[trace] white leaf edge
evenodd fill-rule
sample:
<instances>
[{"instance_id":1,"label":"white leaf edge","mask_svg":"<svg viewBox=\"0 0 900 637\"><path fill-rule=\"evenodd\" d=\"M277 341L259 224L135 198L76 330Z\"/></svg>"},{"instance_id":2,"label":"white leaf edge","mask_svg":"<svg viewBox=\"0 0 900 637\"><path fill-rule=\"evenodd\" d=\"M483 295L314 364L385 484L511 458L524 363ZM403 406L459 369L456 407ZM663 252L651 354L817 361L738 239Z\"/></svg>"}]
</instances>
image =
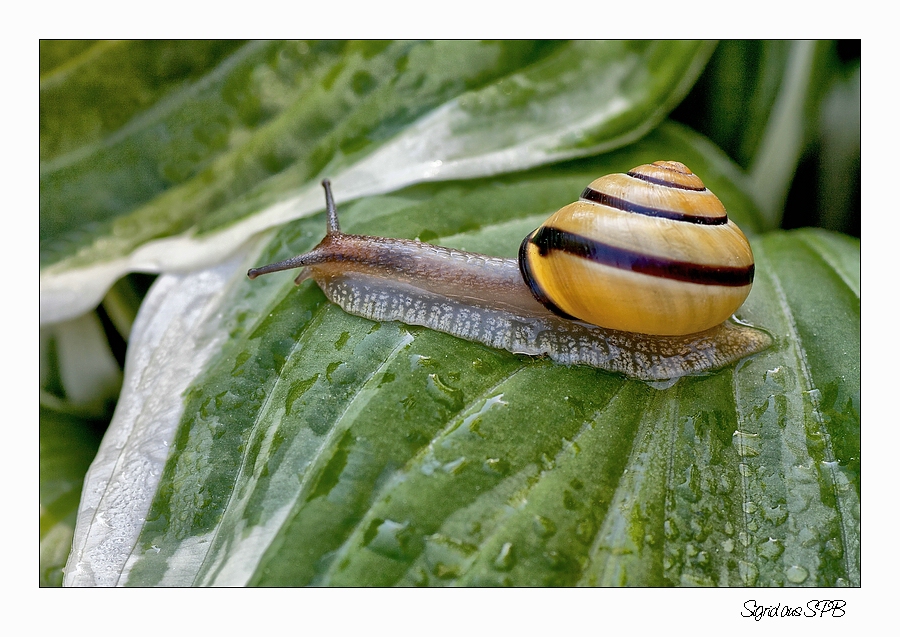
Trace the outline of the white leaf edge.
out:
<instances>
[{"instance_id":1,"label":"white leaf edge","mask_svg":"<svg viewBox=\"0 0 900 637\"><path fill-rule=\"evenodd\" d=\"M522 120L501 120L490 126L471 125L478 120L463 105L476 98L478 91L454 98L426 115L369 156L330 176L338 203L392 191L420 182L471 178L524 170L540 165L601 153L636 141L654 128L669 110L670 102L688 92L712 50L700 49L667 100L636 129L600 144L582 148L567 146L629 109L631 103L617 89L634 69L628 60L605 68L600 82L576 82L572 89L543 99L540 119L526 122L527 132L522 134ZM127 272L182 272L209 266L236 252L251 237L266 230L309 215L323 208L323 197L319 185L307 183L294 194L221 231L198 237L191 231L144 244L125 257L81 268L69 268L64 261L40 272L40 319L42 326L78 316L96 306L113 283ZM492 86L479 92L483 95L499 88ZM583 77L583 73L572 73L575 78Z\"/></svg>"},{"instance_id":2,"label":"white leaf edge","mask_svg":"<svg viewBox=\"0 0 900 637\"><path fill-rule=\"evenodd\" d=\"M220 329L224 301L232 287L230 280L244 275L248 258L254 255L261 241L255 241L228 261L209 268L188 273L163 275L152 286L136 318L126 360L123 388L113 419L86 477L78 512L72 548L65 571L64 586L114 586L124 584L128 558L134 550L169 454L169 449L184 410L183 394L227 337L227 331Z\"/></svg>"}]
</instances>

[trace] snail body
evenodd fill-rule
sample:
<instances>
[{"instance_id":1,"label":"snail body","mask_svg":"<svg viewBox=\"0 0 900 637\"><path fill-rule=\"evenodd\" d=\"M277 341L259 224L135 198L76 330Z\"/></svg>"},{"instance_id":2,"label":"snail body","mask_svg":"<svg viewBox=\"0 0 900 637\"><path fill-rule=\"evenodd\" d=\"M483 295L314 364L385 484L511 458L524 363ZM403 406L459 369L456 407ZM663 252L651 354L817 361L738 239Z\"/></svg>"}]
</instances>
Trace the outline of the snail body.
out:
<instances>
[{"instance_id":1,"label":"snail body","mask_svg":"<svg viewBox=\"0 0 900 637\"><path fill-rule=\"evenodd\" d=\"M311 252L248 271L251 280L264 273L302 267L296 283L312 277L328 298L350 313L378 321L394 320L430 328L515 353L546 356L561 364L583 364L645 380L665 380L720 368L767 347L772 341L765 332L727 320L749 294L755 268L749 244L719 201L685 166L676 162L658 162L623 174L601 177L585 189L580 200L561 209L522 241L518 259L497 258L408 240L341 233L329 182L324 180L328 219L326 236Z\"/></svg>"}]
</instances>

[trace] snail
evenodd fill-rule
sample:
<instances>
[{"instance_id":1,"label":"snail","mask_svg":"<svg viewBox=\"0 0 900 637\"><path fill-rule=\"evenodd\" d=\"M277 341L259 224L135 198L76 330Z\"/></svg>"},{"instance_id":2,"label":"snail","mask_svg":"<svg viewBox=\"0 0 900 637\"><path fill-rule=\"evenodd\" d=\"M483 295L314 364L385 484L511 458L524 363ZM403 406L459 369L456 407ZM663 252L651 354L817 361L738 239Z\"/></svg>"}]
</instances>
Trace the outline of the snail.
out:
<instances>
[{"instance_id":1,"label":"snail","mask_svg":"<svg viewBox=\"0 0 900 637\"><path fill-rule=\"evenodd\" d=\"M729 319L748 296L754 276L754 260L748 240L728 216L720 200L682 163L665 161L637 167L626 174L610 174L592 182L577 201L562 208L522 241L518 259L497 258L410 240L341 233L329 180L324 180L327 214L327 235L311 252L247 271L250 279L266 273L302 267L295 284L313 278L328 298L349 313L380 321L397 321L418 325L516 353L546 356L559 363L588 365L646 381L674 379L726 366L767 347L772 341L767 333Z\"/></svg>"}]
</instances>

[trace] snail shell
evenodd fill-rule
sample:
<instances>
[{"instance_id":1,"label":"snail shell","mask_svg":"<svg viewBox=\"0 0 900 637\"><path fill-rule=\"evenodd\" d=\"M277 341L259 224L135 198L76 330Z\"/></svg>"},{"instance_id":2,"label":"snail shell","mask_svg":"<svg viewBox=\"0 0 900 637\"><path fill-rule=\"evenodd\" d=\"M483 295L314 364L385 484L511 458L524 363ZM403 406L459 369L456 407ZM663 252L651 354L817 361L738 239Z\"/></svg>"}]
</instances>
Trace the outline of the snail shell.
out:
<instances>
[{"instance_id":1,"label":"snail shell","mask_svg":"<svg viewBox=\"0 0 900 637\"><path fill-rule=\"evenodd\" d=\"M679 335L700 332L723 322L739 308L749 294L754 274L754 259L747 238L727 216L724 205L683 163L663 161L637 167L626 174L611 174L595 180L583 192L580 200L559 210L523 241L520 251L522 273L536 297L554 312L607 328L656 335Z\"/></svg>"},{"instance_id":2,"label":"snail shell","mask_svg":"<svg viewBox=\"0 0 900 637\"><path fill-rule=\"evenodd\" d=\"M561 209L522 242L518 260L492 257L409 240L341 233L329 182L324 180L328 218L326 236L311 252L248 271L251 280L264 273L303 267L295 282L313 278L328 298L350 313L378 321L394 320L430 328L515 353L546 356L561 364L583 364L645 380L665 380L720 368L767 347L772 340L765 332L727 320L749 294L754 271L752 252L744 235L727 217L723 205L682 163L660 162L618 175L603 176L585 189L580 200Z\"/></svg>"}]
</instances>

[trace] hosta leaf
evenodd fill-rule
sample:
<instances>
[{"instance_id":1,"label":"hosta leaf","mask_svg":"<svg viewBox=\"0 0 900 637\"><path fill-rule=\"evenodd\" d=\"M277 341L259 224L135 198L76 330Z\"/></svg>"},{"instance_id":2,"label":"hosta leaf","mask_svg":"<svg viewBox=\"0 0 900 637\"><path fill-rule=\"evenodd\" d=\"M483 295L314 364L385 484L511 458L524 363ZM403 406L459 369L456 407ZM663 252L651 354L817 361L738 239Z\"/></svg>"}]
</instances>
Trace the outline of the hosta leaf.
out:
<instances>
[{"instance_id":1,"label":"hosta leaf","mask_svg":"<svg viewBox=\"0 0 900 637\"><path fill-rule=\"evenodd\" d=\"M559 43L454 41L450 42L253 42L236 49L204 43L131 43L94 45L68 66L49 72L42 85L41 248L41 321L47 324L76 316L95 306L112 283L128 271L170 272L208 266L232 255L256 232L314 212L322 205L317 180L328 174L343 200L392 191L416 182L477 177L519 170L619 147L650 131L690 88L713 48L708 43L680 42L646 43L590 42ZM106 76L119 65L115 88L122 93L102 116L89 109L76 118L61 103L92 104L96 75ZM181 60L183 68L164 65L158 59Z\"/></svg>"},{"instance_id":2,"label":"hosta leaf","mask_svg":"<svg viewBox=\"0 0 900 637\"><path fill-rule=\"evenodd\" d=\"M757 282L739 317L768 329L776 345L733 368L656 387L590 368L568 367L492 349L421 328L352 317L327 301L311 281L294 288L287 273L246 281L247 267L306 250L321 238L324 223L320 216L287 225L272 239L211 270L159 278L132 329L125 385L113 424L91 471L67 574L68 584L187 585L450 585L473 584L558 585L824 585L859 584L859 243L837 235L807 231L752 237L758 265ZM504 177L417 186L340 207L344 231L413 237L498 255L513 255L521 237L598 175L664 157L684 160L719 195L748 234L757 219L740 172L697 135L667 124L640 142L601 157Z\"/></svg>"},{"instance_id":3,"label":"hosta leaf","mask_svg":"<svg viewBox=\"0 0 900 637\"><path fill-rule=\"evenodd\" d=\"M100 443L100 436L94 423L89 419L55 409L40 406L39 446L40 472L40 577L39 582L41 586L61 586L63 578L63 571L71 546L83 480Z\"/></svg>"}]
</instances>

